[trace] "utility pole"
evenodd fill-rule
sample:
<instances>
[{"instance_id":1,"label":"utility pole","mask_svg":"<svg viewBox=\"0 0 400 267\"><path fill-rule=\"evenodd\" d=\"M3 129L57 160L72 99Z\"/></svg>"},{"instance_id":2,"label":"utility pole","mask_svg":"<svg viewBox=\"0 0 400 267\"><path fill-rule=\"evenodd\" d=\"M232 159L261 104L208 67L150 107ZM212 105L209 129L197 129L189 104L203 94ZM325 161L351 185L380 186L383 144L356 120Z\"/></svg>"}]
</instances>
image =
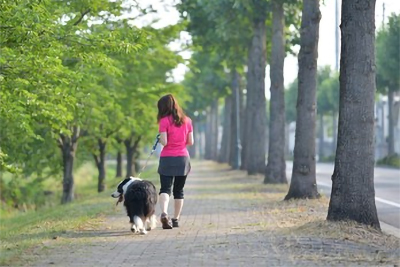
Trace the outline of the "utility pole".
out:
<instances>
[{"instance_id":1,"label":"utility pole","mask_svg":"<svg viewBox=\"0 0 400 267\"><path fill-rule=\"evenodd\" d=\"M335 70L338 71L339 71L339 13L338 0L335 0Z\"/></svg>"},{"instance_id":2,"label":"utility pole","mask_svg":"<svg viewBox=\"0 0 400 267\"><path fill-rule=\"evenodd\" d=\"M382 8L382 28L384 28L385 22L385 4L383 1Z\"/></svg>"}]
</instances>

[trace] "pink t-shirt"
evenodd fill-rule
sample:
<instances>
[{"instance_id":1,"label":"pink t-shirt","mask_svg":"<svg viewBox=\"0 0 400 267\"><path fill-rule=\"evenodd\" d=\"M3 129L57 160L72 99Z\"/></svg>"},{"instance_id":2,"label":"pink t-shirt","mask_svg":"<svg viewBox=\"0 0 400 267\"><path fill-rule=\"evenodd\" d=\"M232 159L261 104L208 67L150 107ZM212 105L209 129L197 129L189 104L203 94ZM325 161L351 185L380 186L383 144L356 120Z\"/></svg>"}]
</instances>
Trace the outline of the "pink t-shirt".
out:
<instances>
[{"instance_id":1,"label":"pink t-shirt","mask_svg":"<svg viewBox=\"0 0 400 267\"><path fill-rule=\"evenodd\" d=\"M192 122L190 118L186 116L185 122L180 126L176 126L173 122L172 115L161 118L159 124L159 133L166 132L167 134L167 145L163 149L159 157L170 157L185 156L189 156L186 146L188 133L193 132Z\"/></svg>"}]
</instances>

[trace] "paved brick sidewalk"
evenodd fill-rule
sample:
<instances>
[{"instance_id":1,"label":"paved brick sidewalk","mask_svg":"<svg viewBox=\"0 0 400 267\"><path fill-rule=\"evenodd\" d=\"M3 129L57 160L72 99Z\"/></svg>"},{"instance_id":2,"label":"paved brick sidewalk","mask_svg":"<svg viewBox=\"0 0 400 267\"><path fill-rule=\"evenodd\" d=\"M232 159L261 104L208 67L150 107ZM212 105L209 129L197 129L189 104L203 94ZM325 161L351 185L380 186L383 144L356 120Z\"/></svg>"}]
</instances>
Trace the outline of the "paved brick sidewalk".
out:
<instances>
[{"instance_id":1,"label":"paved brick sidewalk","mask_svg":"<svg viewBox=\"0 0 400 267\"><path fill-rule=\"evenodd\" d=\"M52 242L48 244L47 248L38 250L36 256L32 257L29 266L167 266L318 266L326 266L330 264L310 262L293 256L285 250L284 242L298 243L288 237L275 235L264 231L258 222L260 218L255 213L256 207L252 202L235 197L239 192L229 191L235 178L240 179L245 178L244 172L231 171L225 166L209 162L195 162L192 174L188 177L186 189L184 209L180 223L181 227L170 230L161 229L160 224L146 236L134 235L129 231L128 219L123 209L119 205L115 216L107 217L98 230L78 231L70 234L65 238L61 237L62 245ZM300 242L300 246L309 245L315 249L316 242ZM317 245L322 250L323 242ZM110 199L113 205L115 200ZM173 211L170 205L170 214ZM157 206L157 215L159 210ZM347 266L352 264L343 264Z\"/></svg>"}]
</instances>

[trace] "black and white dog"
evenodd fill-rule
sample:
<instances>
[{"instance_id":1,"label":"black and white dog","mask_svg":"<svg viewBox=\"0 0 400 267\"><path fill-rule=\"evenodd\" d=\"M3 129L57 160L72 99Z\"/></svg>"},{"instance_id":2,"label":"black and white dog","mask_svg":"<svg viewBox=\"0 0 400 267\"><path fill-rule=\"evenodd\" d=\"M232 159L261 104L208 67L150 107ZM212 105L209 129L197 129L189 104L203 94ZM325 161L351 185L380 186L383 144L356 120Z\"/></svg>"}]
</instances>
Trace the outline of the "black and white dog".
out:
<instances>
[{"instance_id":1,"label":"black and white dog","mask_svg":"<svg viewBox=\"0 0 400 267\"><path fill-rule=\"evenodd\" d=\"M138 232L141 234L147 234L147 231L156 228L156 222L155 209L158 197L155 186L152 182L138 178L132 177L125 179L118 184L117 189L111 196L114 198L119 198L117 203L124 201L124 205L126 208L127 214L130 219L131 227L131 231L135 233Z\"/></svg>"}]
</instances>

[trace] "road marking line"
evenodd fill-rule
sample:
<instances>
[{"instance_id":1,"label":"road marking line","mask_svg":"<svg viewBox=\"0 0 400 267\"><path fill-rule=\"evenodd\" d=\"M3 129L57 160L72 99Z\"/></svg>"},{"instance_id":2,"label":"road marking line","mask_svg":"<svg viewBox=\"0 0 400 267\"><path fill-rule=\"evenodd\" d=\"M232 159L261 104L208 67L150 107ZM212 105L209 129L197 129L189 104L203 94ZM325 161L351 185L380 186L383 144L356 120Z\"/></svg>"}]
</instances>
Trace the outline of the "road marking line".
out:
<instances>
[{"instance_id":1,"label":"road marking line","mask_svg":"<svg viewBox=\"0 0 400 267\"><path fill-rule=\"evenodd\" d=\"M377 197L375 197L375 200L379 202L383 203L400 208L400 204L398 203L387 200ZM321 182L317 182L318 186L319 185L325 186L331 188L331 185L327 183Z\"/></svg>"},{"instance_id":2,"label":"road marking line","mask_svg":"<svg viewBox=\"0 0 400 267\"><path fill-rule=\"evenodd\" d=\"M375 200L386 204L394 206L400 208L400 204L390 201L377 197L375 197Z\"/></svg>"},{"instance_id":3,"label":"road marking line","mask_svg":"<svg viewBox=\"0 0 400 267\"><path fill-rule=\"evenodd\" d=\"M331 185L323 182L317 182L318 185L326 186L330 188L331 188Z\"/></svg>"}]
</instances>

